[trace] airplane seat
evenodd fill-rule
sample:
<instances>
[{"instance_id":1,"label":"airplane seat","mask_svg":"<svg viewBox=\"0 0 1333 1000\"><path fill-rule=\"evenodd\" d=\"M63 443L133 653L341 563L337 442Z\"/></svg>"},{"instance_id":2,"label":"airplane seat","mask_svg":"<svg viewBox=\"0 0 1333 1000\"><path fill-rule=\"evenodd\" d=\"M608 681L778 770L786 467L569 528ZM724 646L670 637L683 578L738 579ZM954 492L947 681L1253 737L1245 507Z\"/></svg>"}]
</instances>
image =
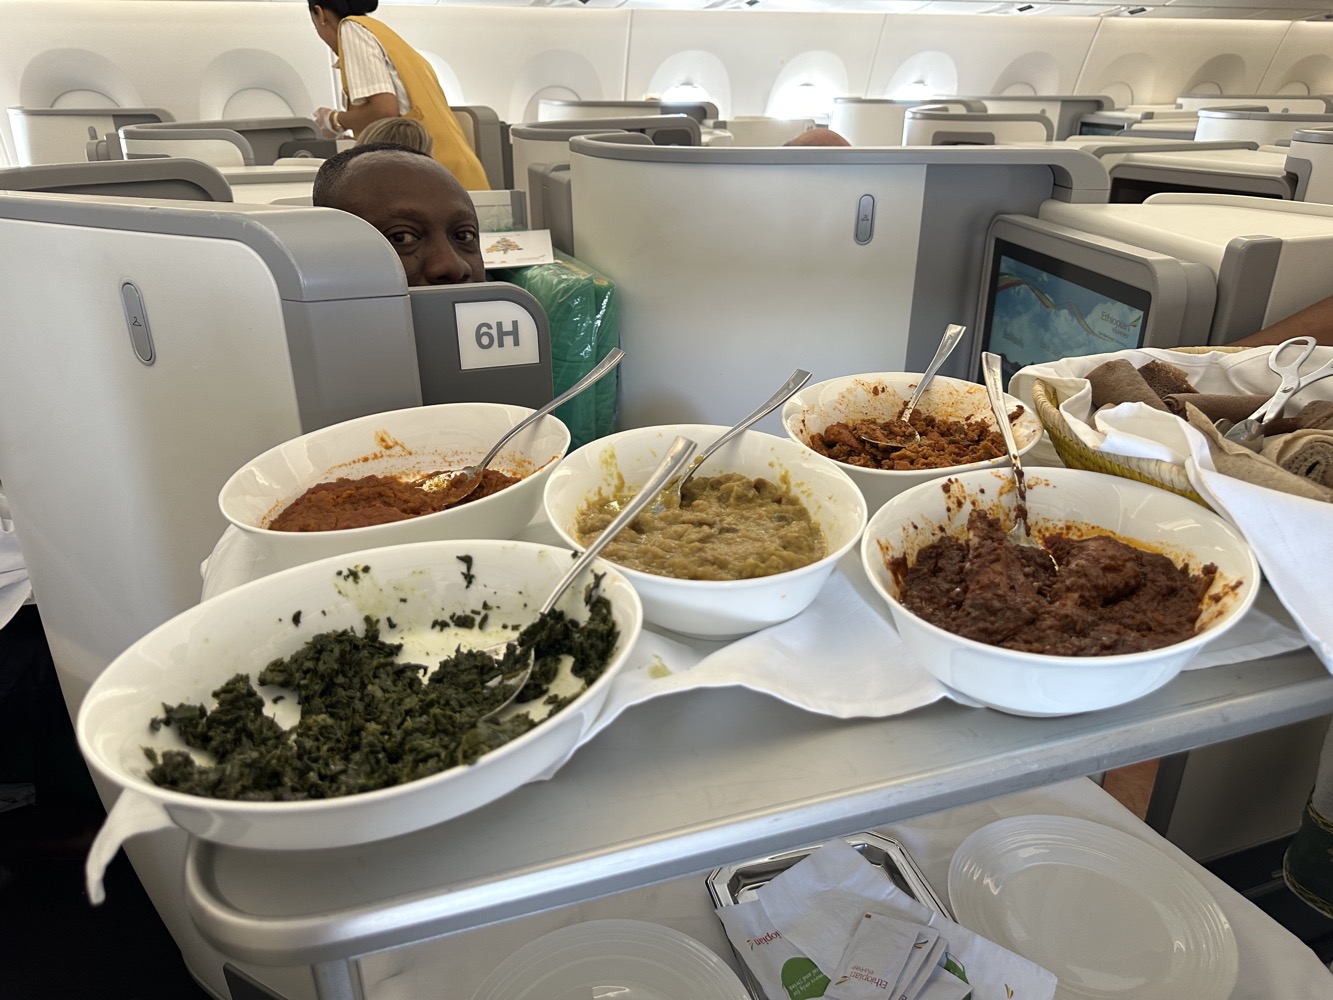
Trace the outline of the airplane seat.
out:
<instances>
[{"instance_id":1,"label":"airplane seat","mask_svg":"<svg viewBox=\"0 0 1333 1000\"><path fill-rule=\"evenodd\" d=\"M89 159L87 145L128 125L171 122L175 117L163 107L7 107L7 115L14 140L16 159L19 166L52 163L84 162Z\"/></svg>"},{"instance_id":2,"label":"airplane seat","mask_svg":"<svg viewBox=\"0 0 1333 1000\"><path fill-rule=\"evenodd\" d=\"M942 109L938 105L928 104L908 109L904 115L903 146L936 145L991 145L1053 141L1054 125L1046 115L1003 112L961 112Z\"/></svg>"},{"instance_id":3,"label":"airplane seat","mask_svg":"<svg viewBox=\"0 0 1333 1000\"><path fill-rule=\"evenodd\" d=\"M1244 106L1266 111L1288 114L1311 113L1320 114L1333 112L1333 97L1315 94L1205 94L1186 93L1178 96L1175 104L1177 108L1194 111L1223 107Z\"/></svg>"},{"instance_id":4,"label":"airplane seat","mask_svg":"<svg viewBox=\"0 0 1333 1000\"><path fill-rule=\"evenodd\" d=\"M782 146L796 135L814 128L817 123L811 118L782 119L763 116L737 116L732 118L716 121L716 127L729 133L732 137L732 145L738 147L775 147Z\"/></svg>"},{"instance_id":5,"label":"airplane seat","mask_svg":"<svg viewBox=\"0 0 1333 1000\"><path fill-rule=\"evenodd\" d=\"M573 100L550 98L541 98L538 102L537 120L541 122L652 116L657 115L687 115L702 125L718 118L718 109L712 102L675 102L652 99L634 100Z\"/></svg>"},{"instance_id":6,"label":"airplane seat","mask_svg":"<svg viewBox=\"0 0 1333 1000\"><path fill-rule=\"evenodd\" d=\"M1293 134L1286 158L1286 170L1296 177L1295 200L1333 204L1333 127L1309 129L1298 129Z\"/></svg>"},{"instance_id":7,"label":"airplane seat","mask_svg":"<svg viewBox=\"0 0 1333 1000\"><path fill-rule=\"evenodd\" d=\"M1128 125L1119 134L1123 136L1171 140L1192 140L1196 138L1198 121L1196 112L1186 117L1162 117L1146 118Z\"/></svg>"},{"instance_id":8,"label":"airplane seat","mask_svg":"<svg viewBox=\"0 0 1333 1000\"><path fill-rule=\"evenodd\" d=\"M987 109L982 102L974 99L878 99L847 97L834 98L829 127L846 138L854 146L902 146L905 116L908 109L928 104L932 106L960 112L983 112Z\"/></svg>"},{"instance_id":9,"label":"airplane seat","mask_svg":"<svg viewBox=\"0 0 1333 1000\"><path fill-rule=\"evenodd\" d=\"M907 109L926 103L939 103L916 100L883 98L835 97L828 127L846 138L854 146L898 146L902 144L903 124Z\"/></svg>"},{"instance_id":10,"label":"airplane seat","mask_svg":"<svg viewBox=\"0 0 1333 1000\"><path fill-rule=\"evenodd\" d=\"M300 117L272 117L268 118L222 119L211 121L177 121L125 126L118 130L125 159L161 156L184 156L227 167L272 165L290 142L322 140L314 120Z\"/></svg>"},{"instance_id":11,"label":"airplane seat","mask_svg":"<svg viewBox=\"0 0 1333 1000\"><path fill-rule=\"evenodd\" d=\"M1235 139L1252 141L1262 144L1271 144L1290 140L1296 129L1326 127L1333 124L1333 113L1300 112L1284 113L1246 107L1229 107L1204 108L1200 110L1196 138L1202 140L1218 140Z\"/></svg>"},{"instance_id":12,"label":"airplane seat","mask_svg":"<svg viewBox=\"0 0 1333 1000\"><path fill-rule=\"evenodd\" d=\"M227 202L232 201L232 192L226 178L215 167L196 160L180 158L156 158L130 161L122 160L76 163L38 164L22 167L0 169L0 191L37 191L110 196Z\"/></svg>"},{"instance_id":13,"label":"airplane seat","mask_svg":"<svg viewBox=\"0 0 1333 1000\"><path fill-rule=\"evenodd\" d=\"M658 145L701 145L702 131L698 122L686 115L660 115L638 117L558 120L511 125L510 129L513 187L531 195L530 168L544 164L556 165L568 163L570 159L568 143L573 136L617 131L637 133L647 137L650 143ZM546 228L538 206L530 205L533 228Z\"/></svg>"},{"instance_id":14,"label":"airplane seat","mask_svg":"<svg viewBox=\"0 0 1333 1000\"><path fill-rule=\"evenodd\" d=\"M622 374L618 428L684 421L728 424L799 366L821 379L864 371L924 370L946 325L975 314L983 235L992 216L1005 210L1028 212L1051 197L1104 203L1110 186L1105 168L1091 155L1062 145L843 149L736 147L727 148L632 145L603 134L570 138L575 257L614 281L621 295L621 344L632 361ZM771 416L759 428L781 434L780 420ZM945 373L969 377L960 367Z\"/></svg>"},{"instance_id":15,"label":"airplane seat","mask_svg":"<svg viewBox=\"0 0 1333 1000\"><path fill-rule=\"evenodd\" d=\"M490 186L495 189L504 189L510 186L506 171L505 147L507 143L507 127L492 108L478 105L450 106L457 118L467 140L481 162Z\"/></svg>"},{"instance_id":16,"label":"airplane seat","mask_svg":"<svg viewBox=\"0 0 1333 1000\"><path fill-rule=\"evenodd\" d=\"M1040 114L1052 122L1054 140L1061 140L1078 133L1081 120L1087 115L1115 108L1113 99L1106 95L989 95L977 98L988 112L1031 114Z\"/></svg>"}]
</instances>

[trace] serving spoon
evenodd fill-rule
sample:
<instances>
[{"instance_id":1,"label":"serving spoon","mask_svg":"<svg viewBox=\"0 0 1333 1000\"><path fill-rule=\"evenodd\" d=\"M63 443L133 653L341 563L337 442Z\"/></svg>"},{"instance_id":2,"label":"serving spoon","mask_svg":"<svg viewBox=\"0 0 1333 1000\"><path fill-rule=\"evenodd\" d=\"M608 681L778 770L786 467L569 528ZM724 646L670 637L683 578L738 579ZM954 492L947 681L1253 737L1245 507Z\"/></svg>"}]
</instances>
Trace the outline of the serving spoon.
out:
<instances>
[{"instance_id":1,"label":"serving spoon","mask_svg":"<svg viewBox=\"0 0 1333 1000\"><path fill-rule=\"evenodd\" d=\"M934 357L925 371L900 415L891 421L881 422L879 426L880 437L869 433L857 435L865 442L883 448L898 450L921 443L920 433L910 424L910 417L929 384L960 341L967 328L963 325L949 324L946 328Z\"/></svg>"},{"instance_id":2,"label":"serving spoon","mask_svg":"<svg viewBox=\"0 0 1333 1000\"><path fill-rule=\"evenodd\" d=\"M1008 534L1009 540L1017 545L1039 551L1049 560L1052 567L1058 569L1053 554L1031 536L1028 514L1026 481L1017 446L1009 420L1001 382L1001 357L993 352L982 352L982 369L985 386L991 407L1005 444L1016 488L1015 522Z\"/></svg>"},{"instance_id":3,"label":"serving spoon","mask_svg":"<svg viewBox=\"0 0 1333 1000\"><path fill-rule=\"evenodd\" d=\"M453 506L465 499L480 486L483 473L507 442L521 431L591 386L619 364L625 352L619 348L614 348L593 368L564 392L517 423L502 436L480 462L460 470L451 470L430 476L417 483L418 487L429 492L444 492L444 506Z\"/></svg>"},{"instance_id":4,"label":"serving spoon","mask_svg":"<svg viewBox=\"0 0 1333 1000\"><path fill-rule=\"evenodd\" d=\"M706 460L720 448L784 402L804 385L811 377L811 373L798 368L773 395L756 409L710 444L693 464L688 472L659 495L651 508L652 513L660 513L666 509L668 496L675 495L679 506L686 506L681 492L686 482L691 479Z\"/></svg>"},{"instance_id":5,"label":"serving spoon","mask_svg":"<svg viewBox=\"0 0 1333 1000\"><path fill-rule=\"evenodd\" d=\"M552 610L569 587L579 579L605 546L651 502L692 456L697 447L696 442L679 435L673 441L659 464L645 483L601 533L590 542L555 588L537 613L538 620ZM534 653L530 648L522 665L487 682L491 688L504 681L512 686L505 701L482 716L481 721L490 721L511 704L529 680L535 661ZM478 650L504 666L508 652L514 641L508 640Z\"/></svg>"}]
</instances>

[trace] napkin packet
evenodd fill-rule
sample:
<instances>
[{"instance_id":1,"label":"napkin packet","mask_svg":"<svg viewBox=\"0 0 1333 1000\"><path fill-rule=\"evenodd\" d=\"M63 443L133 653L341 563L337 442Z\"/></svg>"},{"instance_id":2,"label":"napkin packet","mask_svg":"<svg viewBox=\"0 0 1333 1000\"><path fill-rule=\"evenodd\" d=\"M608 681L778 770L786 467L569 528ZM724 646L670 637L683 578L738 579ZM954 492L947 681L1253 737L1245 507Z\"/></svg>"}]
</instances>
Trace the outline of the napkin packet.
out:
<instances>
[{"instance_id":1,"label":"napkin packet","mask_svg":"<svg viewBox=\"0 0 1333 1000\"><path fill-rule=\"evenodd\" d=\"M845 1000L1052 1000L1057 983L1054 974L949 920L904 892L846 842L834 839L759 888L753 898L716 910L735 952L743 958L768 1000L805 1000L818 997Z\"/></svg>"}]
</instances>

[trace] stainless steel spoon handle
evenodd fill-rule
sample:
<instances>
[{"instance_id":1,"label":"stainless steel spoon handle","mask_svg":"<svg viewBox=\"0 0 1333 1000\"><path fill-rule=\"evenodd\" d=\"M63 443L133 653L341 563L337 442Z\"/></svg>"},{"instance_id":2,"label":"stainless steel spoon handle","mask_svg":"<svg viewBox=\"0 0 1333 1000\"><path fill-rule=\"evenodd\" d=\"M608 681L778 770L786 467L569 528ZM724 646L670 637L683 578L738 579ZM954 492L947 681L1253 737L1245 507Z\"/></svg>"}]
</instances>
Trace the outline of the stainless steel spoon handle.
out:
<instances>
[{"instance_id":1,"label":"stainless steel spoon handle","mask_svg":"<svg viewBox=\"0 0 1333 1000\"><path fill-rule=\"evenodd\" d=\"M1019 503L1026 507L1026 487L1017 446L1009 420L1002 386L1001 357L993 352L983 352L982 357L983 378L993 412L1003 438L1008 456L1013 467L1017 486Z\"/></svg>"},{"instance_id":2,"label":"stainless steel spoon handle","mask_svg":"<svg viewBox=\"0 0 1333 1000\"><path fill-rule=\"evenodd\" d=\"M502 436L475 468L485 469L506 443L522 430L549 413L597 381L619 364L625 355L624 351L619 348L613 348L597 365L561 394L520 421Z\"/></svg>"},{"instance_id":3,"label":"stainless steel spoon handle","mask_svg":"<svg viewBox=\"0 0 1333 1000\"><path fill-rule=\"evenodd\" d=\"M912 413L927 387L959 342L966 331L966 326L950 323L946 328L934 357L923 374L916 388L911 395L900 419L906 421Z\"/></svg>"},{"instance_id":4,"label":"stainless steel spoon handle","mask_svg":"<svg viewBox=\"0 0 1333 1000\"><path fill-rule=\"evenodd\" d=\"M755 410L711 443L703 452L695 463L692 470L682 479L680 486L694 474L710 456L720 448L784 402L804 385L811 377L811 373L798 368L775 393Z\"/></svg>"},{"instance_id":5,"label":"stainless steel spoon handle","mask_svg":"<svg viewBox=\"0 0 1333 1000\"><path fill-rule=\"evenodd\" d=\"M565 591L578 579L606 545L649 504L653 501L692 456L698 445L693 440L678 436L668 449L662 461L639 490L603 531L591 541L556 587L539 612L539 616L552 610Z\"/></svg>"}]
</instances>

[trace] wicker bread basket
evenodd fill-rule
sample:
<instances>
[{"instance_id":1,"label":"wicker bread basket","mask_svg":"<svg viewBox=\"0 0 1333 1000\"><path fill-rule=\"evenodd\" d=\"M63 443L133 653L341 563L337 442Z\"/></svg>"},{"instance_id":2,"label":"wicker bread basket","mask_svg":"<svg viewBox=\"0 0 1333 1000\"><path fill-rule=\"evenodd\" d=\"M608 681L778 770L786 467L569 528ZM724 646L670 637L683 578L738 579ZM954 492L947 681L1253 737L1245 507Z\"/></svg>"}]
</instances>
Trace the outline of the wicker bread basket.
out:
<instances>
[{"instance_id":1,"label":"wicker bread basket","mask_svg":"<svg viewBox=\"0 0 1333 1000\"><path fill-rule=\"evenodd\" d=\"M1059 401L1052 387L1039 379L1034 381L1032 389L1037 416L1048 434L1057 453L1066 466L1111 474L1154 485L1186 497L1204 506L1209 505L1192 487L1183 467L1159 460L1107 454L1091 449L1076 437L1058 408ZM1173 349L1183 353L1233 352L1246 349L1238 347L1182 347Z\"/></svg>"}]
</instances>

